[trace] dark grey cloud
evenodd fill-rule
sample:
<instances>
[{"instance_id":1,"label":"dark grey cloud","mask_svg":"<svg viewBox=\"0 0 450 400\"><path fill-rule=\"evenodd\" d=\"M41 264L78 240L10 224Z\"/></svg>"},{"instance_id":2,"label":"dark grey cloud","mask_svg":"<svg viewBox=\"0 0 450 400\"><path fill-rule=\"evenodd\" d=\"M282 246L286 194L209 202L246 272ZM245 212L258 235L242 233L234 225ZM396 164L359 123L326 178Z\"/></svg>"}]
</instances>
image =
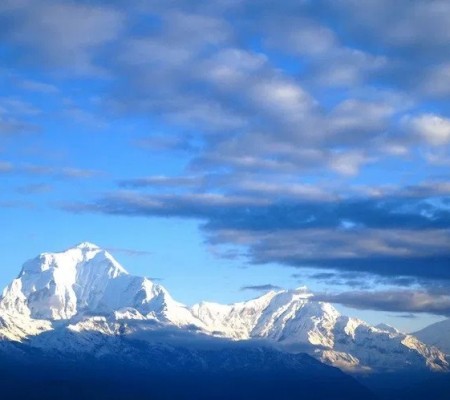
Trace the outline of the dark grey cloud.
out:
<instances>
[{"instance_id":1,"label":"dark grey cloud","mask_svg":"<svg viewBox=\"0 0 450 400\"><path fill-rule=\"evenodd\" d=\"M118 186L125 188L132 188L155 187L192 187L199 186L202 182L202 177L190 176L173 177L163 176L152 176L150 177L138 178L122 180L118 182Z\"/></svg>"},{"instance_id":2,"label":"dark grey cloud","mask_svg":"<svg viewBox=\"0 0 450 400\"><path fill-rule=\"evenodd\" d=\"M318 272L320 273L315 273L309 276L312 279L320 280L324 280L326 281L331 279L335 279L337 276L337 274L333 272ZM292 276L295 278L302 278L305 277L301 274L293 274Z\"/></svg>"},{"instance_id":3,"label":"dark grey cloud","mask_svg":"<svg viewBox=\"0 0 450 400\"><path fill-rule=\"evenodd\" d=\"M360 273L370 273L390 277L406 276L419 277L426 279L450 279L448 268L450 257L448 246L450 239L449 230L367 229L346 232L333 229L306 229L302 230L268 231L219 231L214 233L211 240L217 243L233 243L237 245L248 246L250 259L253 263L260 264L273 262L301 268L317 267L334 270L349 271Z\"/></svg>"},{"instance_id":4,"label":"dark grey cloud","mask_svg":"<svg viewBox=\"0 0 450 400\"><path fill-rule=\"evenodd\" d=\"M372 289L375 285L375 280L373 275L368 274L360 273L356 275L354 273L336 272L320 272L316 273L304 275L298 274L293 274L292 276L302 282L305 277L310 279L324 283L328 285L339 286L344 286L353 288L364 289Z\"/></svg>"},{"instance_id":5,"label":"dark grey cloud","mask_svg":"<svg viewBox=\"0 0 450 400\"><path fill-rule=\"evenodd\" d=\"M96 50L101 46L110 42L117 37L123 26L123 16L119 11L101 4L97 5L79 2L47 1L26 0L17 2L6 1L0 9L0 19L2 27L0 31L0 39L6 42L10 46L14 46L15 53L19 61L34 64L38 63L47 68L62 68L78 74L98 74L103 72L95 63Z\"/></svg>"},{"instance_id":6,"label":"dark grey cloud","mask_svg":"<svg viewBox=\"0 0 450 400\"><path fill-rule=\"evenodd\" d=\"M249 260L254 264L275 263L302 268L318 267L324 269L374 274L395 280L411 278L450 280L448 266L450 262L450 207L442 206L447 198L440 198L441 202L435 202L414 196L349 199L342 199L338 201L312 201L277 203L270 197L219 194L215 193L181 194L144 194L128 191L109 195L94 203L66 205L66 209L73 212L95 212L113 215L175 217L198 219L205 222L203 226L209 244L213 246L225 244L247 247ZM357 286L361 279L345 279L353 286Z\"/></svg>"},{"instance_id":7,"label":"dark grey cloud","mask_svg":"<svg viewBox=\"0 0 450 400\"><path fill-rule=\"evenodd\" d=\"M360 272L355 275L355 271L347 272L340 270L334 270L331 272L310 272L306 271L302 273L294 273L291 277L303 283L305 279L317 281L328 286L342 287L349 287L355 289L362 289L366 290L378 288L381 286L388 287L418 288L426 285L430 293L437 290L431 288L438 283L429 278L423 279L411 276L383 276L377 275L371 272ZM441 283L447 290L448 284ZM439 294L443 293L440 290Z\"/></svg>"},{"instance_id":8,"label":"dark grey cloud","mask_svg":"<svg viewBox=\"0 0 450 400\"><path fill-rule=\"evenodd\" d=\"M276 285L270 284L264 284L260 285L250 285L241 287L241 290L244 291L252 291L265 292L273 290L281 290L282 288Z\"/></svg>"},{"instance_id":9,"label":"dark grey cloud","mask_svg":"<svg viewBox=\"0 0 450 400\"><path fill-rule=\"evenodd\" d=\"M345 292L337 294L319 294L314 296L315 300L342 304L346 306L358 309L362 309L408 313L427 313L446 316L450 316L450 295L435 296L423 291L401 290L389 290L387 291L359 291Z\"/></svg>"},{"instance_id":10,"label":"dark grey cloud","mask_svg":"<svg viewBox=\"0 0 450 400\"><path fill-rule=\"evenodd\" d=\"M421 199L395 197L377 198L343 199L336 201L297 201L277 202L270 196L252 196L239 193L234 194L210 193L158 194L147 194L131 191L120 191L106 196L96 202L78 206L81 211L95 211L110 214L123 214L147 216L165 215L175 217L185 217L206 220L206 228L212 230L240 230L244 232L253 231L290 231L298 229L316 229L318 237L321 233L320 229L332 228L344 235L358 235L358 228L411 230L428 229L444 230L450 227L450 209Z\"/></svg>"},{"instance_id":11,"label":"dark grey cloud","mask_svg":"<svg viewBox=\"0 0 450 400\"><path fill-rule=\"evenodd\" d=\"M153 252L145 250L141 250L128 248L110 247L106 247L105 250L106 250L113 253L121 253L130 256L148 256L153 254ZM158 280L158 278L151 278L154 280Z\"/></svg>"},{"instance_id":12,"label":"dark grey cloud","mask_svg":"<svg viewBox=\"0 0 450 400\"><path fill-rule=\"evenodd\" d=\"M408 313L404 314L395 314L391 316L397 318L410 319L416 319L418 316L415 314L411 313Z\"/></svg>"}]
</instances>

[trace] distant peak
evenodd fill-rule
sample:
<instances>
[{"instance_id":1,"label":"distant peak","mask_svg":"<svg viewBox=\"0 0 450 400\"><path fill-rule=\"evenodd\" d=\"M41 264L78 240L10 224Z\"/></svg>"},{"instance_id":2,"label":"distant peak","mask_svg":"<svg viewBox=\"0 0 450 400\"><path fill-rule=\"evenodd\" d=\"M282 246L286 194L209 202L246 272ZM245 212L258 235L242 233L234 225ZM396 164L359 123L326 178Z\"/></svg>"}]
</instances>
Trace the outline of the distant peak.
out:
<instances>
[{"instance_id":1,"label":"distant peak","mask_svg":"<svg viewBox=\"0 0 450 400\"><path fill-rule=\"evenodd\" d=\"M98 250L101 248L95 244L88 242L82 242L75 246L75 248L85 250Z\"/></svg>"},{"instance_id":2,"label":"distant peak","mask_svg":"<svg viewBox=\"0 0 450 400\"><path fill-rule=\"evenodd\" d=\"M292 290L295 292L299 294L306 294L311 295L312 293L307 286L301 286L294 289Z\"/></svg>"},{"instance_id":3,"label":"distant peak","mask_svg":"<svg viewBox=\"0 0 450 400\"><path fill-rule=\"evenodd\" d=\"M301 298L307 299L313 297L313 293L310 291L308 287L304 286L301 286L294 289L288 290L288 292L300 297Z\"/></svg>"},{"instance_id":4,"label":"distant peak","mask_svg":"<svg viewBox=\"0 0 450 400\"><path fill-rule=\"evenodd\" d=\"M399 330L392 326L385 323L381 323L377 325L376 324L375 328L392 333L399 333Z\"/></svg>"}]
</instances>

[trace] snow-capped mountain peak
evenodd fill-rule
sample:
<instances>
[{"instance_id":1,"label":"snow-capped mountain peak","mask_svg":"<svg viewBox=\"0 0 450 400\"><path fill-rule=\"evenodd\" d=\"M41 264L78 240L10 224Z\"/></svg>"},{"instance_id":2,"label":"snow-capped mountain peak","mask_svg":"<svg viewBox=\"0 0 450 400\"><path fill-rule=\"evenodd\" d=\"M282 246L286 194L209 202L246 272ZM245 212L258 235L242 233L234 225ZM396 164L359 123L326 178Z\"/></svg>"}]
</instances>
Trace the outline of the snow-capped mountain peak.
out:
<instances>
[{"instance_id":1,"label":"snow-capped mountain peak","mask_svg":"<svg viewBox=\"0 0 450 400\"><path fill-rule=\"evenodd\" d=\"M4 291L0 303L0 308L11 313L18 313L24 316L39 319L68 319L75 315L78 311L86 309L93 310L100 305L112 282L128 275L127 271L106 251L93 244L86 242L61 252L55 253L43 253L24 264L19 275Z\"/></svg>"},{"instance_id":2,"label":"snow-capped mountain peak","mask_svg":"<svg viewBox=\"0 0 450 400\"><path fill-rule=\"evenodd\" d=\"M255 299L228 305L204 302L189 307L174 300L165 288L147 278L130 275L107 251L91 243L85 242L59 253L44 253L24 264L19 275L4 291L0 299L0 339L21 340L28 337L34 337L39 346L53 346L58 344L45 342L40 333L54 329L64 336L66 332L78 333L87 331L110 335L121 335L132 331L143 339L154 326L164 326L189 331L193 329L204 334L237 340L262 339L292 352L307 352L327 363L347 369L399 369L402 365L435 370L447 370L448 362L445 355L435 348L427 346L412 336L403 334L388 326L373 327L359 319L342 316L331 304L315 300L314 294L305 287L288 290L271 291ZM66 344L66 339L59 342Z\"/></svg>"},{"instance_id":3,"label":"snow-capped mountain peak","mask_svg":"<svg viewBox=\"0 0 450 400\"><path fill-rule=\"evenodd\" d=\"M75 248L81 249L84 250L99 250L100 248L100 247L93 243L89 242L85 241L87 242L82 242L75 246Z\"/></svg>"},{"instance_id":4,"label":"snow-capped mountain peak","mask_svg":"<svg viewBox=\"0 0 450 400\"><path fill-rule=\"evenodd\" d=\"M400 331L394 327L390 325L383 323L379 323L374 327L382 331L385 331L393 334L397 334L401 332Z\"/></svg>"},{"instance_id":5,"label":"snow-capped mountain peak","mask_svg":"<svg viewBox=\"0 0 450 400\"><path fill-rule=\"evenodd\" d=\"M37 257L26 262L22 267L21 276L30 273L37 273L53 269L63 271L67 278L71 273L75 273L89 263L90 267L95 265L100 269L108 266L108 276L115 277L121 274L127 274L127 272L114 258L111 254L97 246L88 242L84 242L78 245L61 252L53 253L42 253Z\"/></svg>"}]
</instances>

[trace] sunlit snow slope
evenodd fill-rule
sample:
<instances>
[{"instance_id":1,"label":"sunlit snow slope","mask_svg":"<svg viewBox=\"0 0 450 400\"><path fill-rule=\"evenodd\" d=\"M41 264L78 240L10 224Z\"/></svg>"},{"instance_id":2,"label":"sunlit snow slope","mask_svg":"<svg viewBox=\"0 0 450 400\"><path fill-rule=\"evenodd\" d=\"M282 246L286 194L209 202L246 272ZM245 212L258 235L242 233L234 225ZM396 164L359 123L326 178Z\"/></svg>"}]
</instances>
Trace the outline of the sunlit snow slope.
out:
<instances>
[{"instance_id":1,"label":"sunlit snow slope","mask_svg":"<svg viewBox=\"0 0 450 400\"><path fill-rule=\"evenodd\" d=\"M110 337L129 335L144 340L154 334L155 330L169 327L237 340L262 339L290 352L306 352L329 364L350 370L373 370L426 369L440 371L449 369L447 356L436 348L426 345L413 336L404 334L388 326L373 327L358 319L342 316L331 304L315 301L314 295L304 287L293 290L271 292L250 301L227 305L205 302L189 307L175 301L163 287L146 278L131 275L106 251L91 243L84 243L60 253L45 253L25 263L19 275L4 291L0 300L0 338L5 340L22 341L27 338L31 346L52 347L61 345L87 351L92 343L83 343L80 339L82 332L99 332Z\"/></svg>"}]
</instances>

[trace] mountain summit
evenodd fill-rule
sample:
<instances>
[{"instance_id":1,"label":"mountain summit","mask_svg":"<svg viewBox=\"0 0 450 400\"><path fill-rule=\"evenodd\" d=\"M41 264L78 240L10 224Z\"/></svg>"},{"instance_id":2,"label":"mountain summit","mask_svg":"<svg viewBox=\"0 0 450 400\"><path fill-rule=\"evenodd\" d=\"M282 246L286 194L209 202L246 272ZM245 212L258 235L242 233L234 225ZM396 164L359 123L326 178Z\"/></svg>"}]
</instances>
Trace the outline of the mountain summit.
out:
<instances>
[{"instance_id":1,"label":"mountain summit","mask_svg":"<svg viewBox=\"0 0 450 400\"><path fill-rule=\"evenodd\" d=\"M91 351L93 343L78 343L80 333L101 333L111 337L135 336L142 340L147 340L165 329L177 329L178 334L196 332L206 337L211 336L235 340L263 340L289 352L307 352L323 362L349 370L396 370L404 368L425 369L439 371L448 370L447 356L435 348L424 344L413 336L404 334L384 325L374 327L358 319L342 316L331 304L313 300L315 295L303 287L293 290L271 291L253 300L227 305L205 302L189 307L174 300L165 288L144 277L130 275L108 252L91 243L85 242L63 252L55 253L44 253L24 264L20 273L4 291L0 299L0 339L19 342L25 339L31 346L72 348L78 351ZM104 352L109 347L103 344Z\"/></svg>"},{"instance_id":2,"label":"mountain summit","mask_svg":"<svg viewBox=\"0 0 450 400\"><path fill-rule=\"evenodd\" d=\"M44 253L25 263L19 275L5 290L0 301L0 310L13 315L18 314L23 317L53 321L70 319L76 316L87 315L106 315L126 309L132 309L141 314L166 322L170 322L180 325L189 323L192 318L186 307L174 301L166 290L161 286L144 277L132 276L106 251L91 243L85 242L60 253Z\"/></svg>"},{"instance_id":3,"label":"mountain summit","mask_svg":"<svg viewBox=\"0 0 450 400\"><path fill-rule=\"evenodd\" d=\"M109 253L90 243L84 243L60 253L44 253L24 264L19 275L6 289L0 302L0 308L12 313L17 312L21 315L37 319L49 319L54 320L69 319L81 311L100 310L107 309L111 304L109 295L112 289L116 294L122 294L121 287L114 288L110 285L116 286L128 273Z\"/></svg>"}]
</instances>

